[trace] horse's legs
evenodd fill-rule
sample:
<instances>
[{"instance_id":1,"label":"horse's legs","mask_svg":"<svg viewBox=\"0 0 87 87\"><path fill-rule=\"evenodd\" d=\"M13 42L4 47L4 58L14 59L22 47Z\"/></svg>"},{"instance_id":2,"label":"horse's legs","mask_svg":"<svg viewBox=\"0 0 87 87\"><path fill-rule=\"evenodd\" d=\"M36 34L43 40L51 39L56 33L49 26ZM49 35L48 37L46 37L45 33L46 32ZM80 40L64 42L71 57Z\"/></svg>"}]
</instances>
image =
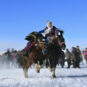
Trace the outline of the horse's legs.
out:
<instances>
[{"instance_id":1,"label":"horse's legs","mask_svg":"<svg viewBox=\"0 0 87 87\"><path fill-rule=\"evenodd\" d=\"M55 68L52 68L51 66L47 68L52 72L52 77L55 78L56 77L55 72Z\"/></svg>"},{"instance_id":2,"label":"horse's legs","mask_svg":"<svg viewBox=\"0 0 87 87\"><path fill-rule=\"evenodd\" d=\"M28 68L34 63L30 62L28 65L27 63L25 68L23 68L25 78L28 78ZM27 68L26 69L26 67L27 67Z\"/></svg>"},{"instance_id":3,"label":"horse's legs","mask_svg":"<svg viewBox=\"0 0 87 87\"><path fill-rule=\"evenodd\" d=\"M27 78L28 78L28 69L26 68L23 69L24 73L24 77Z\"/></svg>"},{"instance_id":4,"label":"horse's legs","mask_svg":"<svg viewBox=\"0 0 87 87\"><path fill-rule=\"evenodd\" d=\"M49 59L45 62L47 63L47 67L50 72L52 72L52 64L50 59Z\"/></svg>"},{"instance_id":5,"label":"horse's legs","mask_svg":"<svg viewBox=\"0 0 87 87\"><path fill-rule=\"evenodd\" d=\"M57 64L57 60L55 59L58 58L54 56L52 59L52 77L55 78L56 77L55 73L55 69Z\"/></svg>"},{"instance_id":6,"label":"horse's legs","mask_svg":"<svg viewBox=\"0 0 87 87\"><path fill-rule=\"evenodd\" d=\"M40 73L40 68L41 68L39 64L35 64L35 68L37 73Z\"/></svg>"},{"instance_id":7,"label":"horse's legs","mask_svg":"<svg viewBox=\"0 0 87 87\"><path fill-rule=\"evenodd\" d=\"M52 59L54 58L50 58L49 61L49 68L48 68L52 73L52 77L55 78L56 77L55 73L55 69L57 62L56 64L55 60Z\"/></svg>"},{"instance_id":8,"label":"horse's legs","mask_svg":"<svg viewBox=\"0 0 87 87\"><path fill-rule=\"evenodd\" d=\"M30 66L34 63L32 62L34 61L30 60L28 61L27 61L23 69L25 78L28 78L28 68L30 68Z\"/></svg>"},{"instance_id":9,"label":"horse's legs","mask_svg":"<svg viewBox=\"0 0 87 87\"><path fill-rule=\"evenodd\" d=\"M40 69L43 68L44 64L43 66L43 60L38 60L37 62L36 60L35 67L37 73L40 73Z\"/></svg>"},{"instance_id":10,"label":"horse's legs","mask_svg":"<svg viewBox=\"0 0 87 87\"><path fill-rule=\"evenodd\" d=\"M52 68L50 67L48 67L48 70L52 72Z\"/></svg>"},{"instance_id":11,"label":"horse's legs","mask_svg":"<svg viewBox=\"0 0 87 87\"><path fill-rule=\"evenodd\" d=\"M56 77L55 72L55 68L52 68L52 77L55 78Z\"/></svg>"}]
</instances>

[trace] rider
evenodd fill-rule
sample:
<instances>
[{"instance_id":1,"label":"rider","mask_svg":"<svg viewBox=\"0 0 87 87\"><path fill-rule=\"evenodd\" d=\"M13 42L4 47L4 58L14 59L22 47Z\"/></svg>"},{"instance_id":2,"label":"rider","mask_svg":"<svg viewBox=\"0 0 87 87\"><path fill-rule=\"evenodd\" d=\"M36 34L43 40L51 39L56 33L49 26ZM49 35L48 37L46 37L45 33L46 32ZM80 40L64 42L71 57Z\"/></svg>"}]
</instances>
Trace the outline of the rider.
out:
<instances>
[{"instance_id":1,"label":"rider","mask_svg":"<svg viewBox=\"0 0 87 87\"><path fill-rule=\"evenodd\" d=\"M47 26L42 30L37 33L41 34L39 33L45 33L46 42L47 46L49 43L53 38L54 36L56 38L58 33L61 32L62 32L62 31L54 26L53 26L51 21L47 21ZM23 50L23 52L29 50L29 49L33 44L34 46L34 42L29 41L27 45ZM51 38L50 39L50 37L51 37ZM25 54L26 56L26 53Z\"/></svg>"},{"instance_id":2,"label":"rider","mask_svg":"<svg viewBox=\"0 0 87 87\"><path fill-rule=\"evenodd\" d=\"M47 21L47 26L42 30L38 32L41 33L45 33L46 43L49 44L50 39L54 39L49 37L54 36L56 38L58 33L60 32L64 32L62 31L58 28L57 28L54 26L53 25L51 21Z\"/></svg>"},{"instance_id":3,"label":"rider","mask_svg":"<svg viewBox=\"0 0 87 87\"><path fill-rule=\"evenodd\" d=\"M51 41L53 41L55 37L56 39L59 32L62 33L64 32L62 31L58 28L57 28L54 26L53 25L51 21L47 21L47 26L42 30L37 33L44 33L45 34L46 42L47 46ZM47 54L47 50L46 47L43 51L43 54L46 55Z\"/></svg>"}]
</instances>

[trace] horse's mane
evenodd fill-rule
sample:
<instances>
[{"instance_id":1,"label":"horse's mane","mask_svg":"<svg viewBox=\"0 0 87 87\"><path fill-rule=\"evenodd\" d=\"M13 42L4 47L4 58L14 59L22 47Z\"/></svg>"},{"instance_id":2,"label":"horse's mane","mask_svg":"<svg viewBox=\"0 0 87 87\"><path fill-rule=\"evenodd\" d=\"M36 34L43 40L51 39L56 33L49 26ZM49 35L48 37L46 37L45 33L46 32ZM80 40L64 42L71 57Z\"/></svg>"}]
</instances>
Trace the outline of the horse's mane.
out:
<instances>
[{"instance_id":1,"label":"horse's mane","mask_svg":"<svg viewBox=\"0 0 87 87\"><path fill-rule=\"evenodd\" d=\"M29 34L34 34L34 35L38 33L38 32L35 31Z\"/></svg>"},{"instance_id":2,"label":"horse's mane","mask_svg":"<svg viewBox=\"0 0 87 87\"><path fill-rule=\"evenodd\" d=\"M44 38L44 36L42 34L35 31L29 34L27 35L29 36L26 36L25 40L29 40L28 41L33 39L33 37L29 35L33 35L37 38L36 39L40 38Z\"/></svg>"}]
</instances>

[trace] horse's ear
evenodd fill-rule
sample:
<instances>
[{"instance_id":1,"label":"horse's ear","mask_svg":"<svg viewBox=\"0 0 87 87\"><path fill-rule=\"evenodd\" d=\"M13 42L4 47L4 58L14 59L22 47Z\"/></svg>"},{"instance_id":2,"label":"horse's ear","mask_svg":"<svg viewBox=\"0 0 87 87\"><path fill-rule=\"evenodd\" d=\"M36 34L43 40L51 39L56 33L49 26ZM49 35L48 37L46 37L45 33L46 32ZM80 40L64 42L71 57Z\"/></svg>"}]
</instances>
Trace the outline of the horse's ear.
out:
<instances>
[{"instance_id":1,"label":"horse's ear","mask_svg":"<svg viewBox=\"0 0 87 87\"><path fill-rule=\"evenodd\" d=\"M63 36L64 32L65 31L60 31L60 35Z\"/></svg>"},{"instance_id":2,"label":"horse's ear","mask_svg":"<svg viewBox=\"0 0 87 87\"><path fill-rule=\"evenodd\" d=\"M65 31L61 31L59 32L63 34L64 32Z\"/></svg>"}]
</instances>

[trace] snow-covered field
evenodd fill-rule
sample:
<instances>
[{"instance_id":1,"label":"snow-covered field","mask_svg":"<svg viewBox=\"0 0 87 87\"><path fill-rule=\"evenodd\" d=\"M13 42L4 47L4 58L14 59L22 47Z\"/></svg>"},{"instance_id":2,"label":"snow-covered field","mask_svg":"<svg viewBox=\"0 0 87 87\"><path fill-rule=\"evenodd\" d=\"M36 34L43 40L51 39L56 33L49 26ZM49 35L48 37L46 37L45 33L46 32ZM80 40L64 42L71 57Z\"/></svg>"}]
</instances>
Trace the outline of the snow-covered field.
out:
<instances>
[{"instance_id":1,"label":"snow-covered field","mask_svg":"<svg viewBox=\"0 0 87 87\"><path fill-rule=\"evenodd\" d=\"M0 87L87 87L87 68L86 66L82 66L82 68L80 69L72 69L74 68L69 69L65 68L63 69L59 67L57 67L56 72L56 76L57 76L56 78L52 78L51 76L51 72L47 69L43 68L45 69L41 69L41 72L39 74L35 72L35 69L33 68L29 69L28 76L29 74L29 78L25 79L27 78L24 78L23 71L22 69L0 69Z\"/></svg>"}]
</instances>

